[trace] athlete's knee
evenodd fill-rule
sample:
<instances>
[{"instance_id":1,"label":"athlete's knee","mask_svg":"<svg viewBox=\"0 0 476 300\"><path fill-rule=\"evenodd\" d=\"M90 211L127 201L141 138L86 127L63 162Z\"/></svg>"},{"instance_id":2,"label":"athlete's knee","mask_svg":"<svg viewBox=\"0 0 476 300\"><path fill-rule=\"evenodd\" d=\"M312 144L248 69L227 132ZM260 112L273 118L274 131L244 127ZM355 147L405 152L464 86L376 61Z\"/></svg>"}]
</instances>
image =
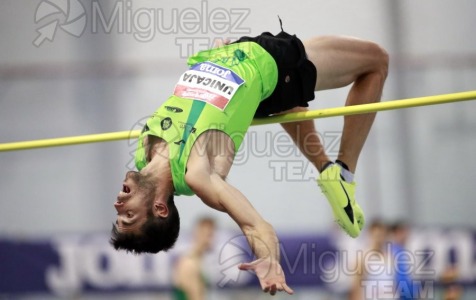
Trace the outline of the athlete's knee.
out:
<instances>
[{"instance_id":1,"label":"athlete's knee","mask_svg":"<svg viewBox=\"0 0 476 300\"><path fill-rule=\"evenodd\" d=\"M377 73L383 77L384 79L386 78L388 74L389 62L389 55L388 53L383 47L376 43L372 42L368 42L367 48L368 52L368 54L372 56L373 60L373 66L372 68L373 72Z\"/></svg>"}]
</instances>

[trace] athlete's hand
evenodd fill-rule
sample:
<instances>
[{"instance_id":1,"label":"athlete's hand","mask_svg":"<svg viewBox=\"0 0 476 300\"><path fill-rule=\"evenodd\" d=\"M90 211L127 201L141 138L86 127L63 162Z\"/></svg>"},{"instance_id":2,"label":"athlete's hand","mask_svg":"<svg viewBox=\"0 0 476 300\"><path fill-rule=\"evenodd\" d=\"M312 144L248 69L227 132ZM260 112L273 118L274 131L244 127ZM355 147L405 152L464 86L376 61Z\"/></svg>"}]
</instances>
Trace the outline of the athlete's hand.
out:
<instances>
[{"instance_id":1,"label":"athlete's hand","mask_svg":"<svg viewBox=\"0 0 476 300\"><path fill-rule=\"evenodd\" d=\"M266 293L270 293L270 295L275 295L277 291L284 291L291 295L293 291L286 283L284 273L278 261L273 261L269 258L261 258L249 263L242 263L237 267L241 270L249 270L254 271L258 278L260 282L262 290Z\"/></svg>"}]
</instances>

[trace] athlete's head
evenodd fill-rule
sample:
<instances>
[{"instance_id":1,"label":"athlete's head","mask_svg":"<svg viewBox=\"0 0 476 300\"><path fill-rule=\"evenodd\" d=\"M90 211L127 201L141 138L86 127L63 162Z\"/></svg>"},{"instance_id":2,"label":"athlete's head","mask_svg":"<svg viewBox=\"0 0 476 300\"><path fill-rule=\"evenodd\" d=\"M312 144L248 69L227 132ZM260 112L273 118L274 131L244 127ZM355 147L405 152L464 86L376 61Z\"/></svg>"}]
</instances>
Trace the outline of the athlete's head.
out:
<instances>
[{"instance_id":1,"label":"athlete's head","mask_svg":"<svg viewBox=\"0 0 476 300\"><path fill-rule=\"evenodd\" d=\"M174 202L173 194L169 196L165 202L156 201L156 186L155 181L151 178L138 172L129 171L126 175L126 179L114 205L117 211L117 219L112 229L110 242L116 250L122 249L136 253L156 253L160 251L166 251L173 246L178 236L180 227L179 215Z\"/></svg>"},{"instance_id":2,"label":"athlete's head","mask_svg":"<svg viewBox=\"0 0 476 300\"><path fill-rule=\"evenodd\" d=\"M206 251L210 250L213 242L215 231L215 222L212 218L208 217L202 217L196 222L194 236L195 244L197 248L201 251Z\"/></svg>"},{"instance_id":3,"label":"athlete's head","mask_svg":"<svg viewBox=\"0 0 476 300\"><path fill-rule=\"evenodd\" d=\"M408 224L403 221L397 221L391 226L390 230L392 234L394 242L400 245L405 245L406 242L409 235L409 228Z\"/></svg>"},{"instance_id":4,"label":"athlete's head","mask_svg":"<svg viewBox=\"0 0 476 300\"><path fill-rule=\"evenodd\" d=\"M384 244L387 240L387 226L382 221L378 220L373 220L370 225L369 228L369 236L371 240L371 243L379 247L383 246Z\"/></svg>"}]
</instances>

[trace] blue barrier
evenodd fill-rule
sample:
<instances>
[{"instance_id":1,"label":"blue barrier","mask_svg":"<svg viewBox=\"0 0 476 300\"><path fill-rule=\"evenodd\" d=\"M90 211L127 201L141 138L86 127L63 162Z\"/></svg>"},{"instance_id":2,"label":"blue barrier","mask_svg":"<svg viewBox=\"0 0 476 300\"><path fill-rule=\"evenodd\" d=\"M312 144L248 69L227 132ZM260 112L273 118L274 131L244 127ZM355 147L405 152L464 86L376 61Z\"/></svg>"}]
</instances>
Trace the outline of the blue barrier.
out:
<instances>
[{"instance_id":1,"label":"blue barrier","mask_svg":"<svg viewBox=\"0 0 476 300\"><path fill-rule=\"evenodd\" d=\"M24 239L0 238L0 294L41 293L50 293L60 295L68 295L87 292L158 291L170 289L174 261L181 252L187 248L187 239L182 236L175 250L155 255L135 255L115 251L108 243L108 237L105 233L93 235L76 235L39 239ZM360 238L360 246L355 246L356 241L349 238L342 238L336 241L332 235L297 235L280 235L281 264L287 277L288 284L294 288L300 286L324 288L342 284L342 278L351 276L357 255L365 255L364 248L365 237ZM437 281L440 275L448 265L460 266L461 281L467 285L476 286L475 262L476 258L476 235L469 231L460 230L450 231L423 231L415 231L409 243L409 252L415 260L413 273L420 273L420 278ZM205 271L213 286L220 288L240 288L258 285L256 277L248 272L238 271L236 266L241 262L253 260L252 254L243 237L236 233L222 232L218 236L214 249L206 258Z\"/></svg>"}]
</instances>

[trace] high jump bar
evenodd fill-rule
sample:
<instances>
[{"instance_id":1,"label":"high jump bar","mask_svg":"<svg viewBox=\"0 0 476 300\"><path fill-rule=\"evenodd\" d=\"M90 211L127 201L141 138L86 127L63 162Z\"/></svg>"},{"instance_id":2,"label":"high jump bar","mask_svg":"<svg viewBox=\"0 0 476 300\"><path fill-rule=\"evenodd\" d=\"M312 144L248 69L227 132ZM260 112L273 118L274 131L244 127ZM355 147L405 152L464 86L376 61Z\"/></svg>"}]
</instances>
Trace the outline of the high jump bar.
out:
<instances>
[{"instance_id":1,"label":"high jump bar","mask_svg":"<svg viewBox=\"0 0 476 300\"><path fill-rule=\"evenodd\" d=\"M282 123L300 121L322 118L370 113L380 111L408 108L413 107L433 105L470 100L476 99L476 90L472 91L421 97L387 101L382 102L350 106L330 108L303 112L292 113L263 118L254 119L251 125L262 125L276 123ZM5 143L0 144L0 152L60 146L112 141L137 138L140 134L140 130L134 130L130 131L125 131L86 135L46 139Z\"/></svg>"}]
</instances>

